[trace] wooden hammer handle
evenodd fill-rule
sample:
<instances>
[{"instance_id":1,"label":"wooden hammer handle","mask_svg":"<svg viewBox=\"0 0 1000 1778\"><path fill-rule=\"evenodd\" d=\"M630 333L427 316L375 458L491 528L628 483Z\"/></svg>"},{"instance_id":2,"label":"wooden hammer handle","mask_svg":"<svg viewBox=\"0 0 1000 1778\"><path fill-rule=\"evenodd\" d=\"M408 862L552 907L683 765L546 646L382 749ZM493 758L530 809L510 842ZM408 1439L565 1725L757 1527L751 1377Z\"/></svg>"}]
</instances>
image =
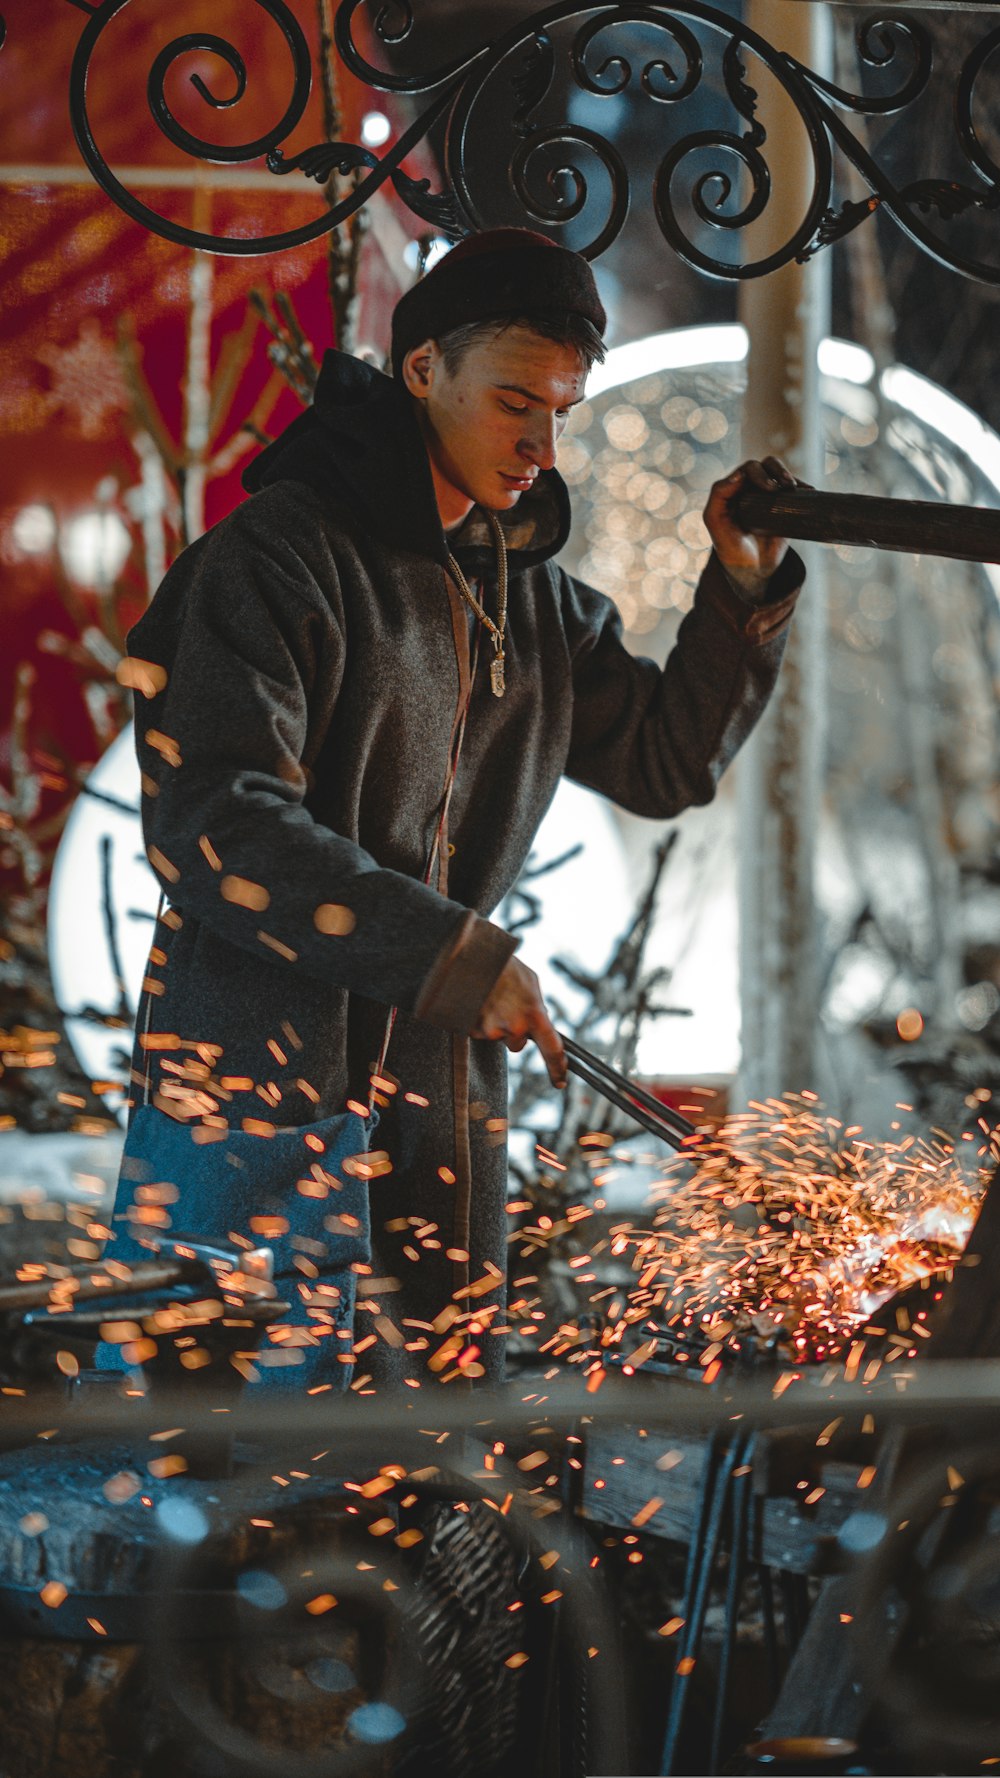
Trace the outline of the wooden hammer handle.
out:
<instances>
[{"instance_id":1,"label":"wooden hammer handle","mask_svg":"<svg viewBox=\"0 0 1000 1778\"><path fill-rule=\"evenodd\" d=\"M912 501L875 496L823 492L807 488L778 489L772 492L748 486L733 500L733 511L738 523L746 530L798 539L915 553L988 563L1000 563L1000 511L926 501Z\"/></svg>"}]
</instances>

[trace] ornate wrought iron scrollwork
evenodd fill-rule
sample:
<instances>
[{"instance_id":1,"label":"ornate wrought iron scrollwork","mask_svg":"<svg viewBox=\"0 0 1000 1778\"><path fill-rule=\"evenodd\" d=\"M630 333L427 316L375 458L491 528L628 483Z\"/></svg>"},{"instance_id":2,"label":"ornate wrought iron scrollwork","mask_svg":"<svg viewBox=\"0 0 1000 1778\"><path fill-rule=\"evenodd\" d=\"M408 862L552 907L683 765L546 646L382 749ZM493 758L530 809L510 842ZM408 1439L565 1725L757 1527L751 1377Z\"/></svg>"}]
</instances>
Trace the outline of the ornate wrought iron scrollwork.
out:
<instances>
[{"instance_id":1,"label":"ornate wrought iron scrollwork","mask_svg":"<svg viewBox=\"0 0 1000 1778\"><path fill-rule=\"evenodd\" d=\"M714 228L737 230L748 226L763 214L771 193L771 173L763 152L767 134L756 117L757 92L748 84L741 52L745 38L731 36L723 55L724 84L730 101L747 126L741 136L729 131L701 131L681 140L664 156L654 182L654 203L661 232L681 256L707 273L719 275L720 265L685 235L672 198L673 181L684 161L698 149L727 152L750 178L750 195L741 209L729 214L725 208L733 194L733 182L725 170L718 169L697 177L691 195L691 204L698 221ZM727 268L727 275L746 278L764 274L787 262L811 241L821 212L822 196L832 177L828 144L822 131L814 127L807 104L801 104L794 77L790 79L777 68L775 72L796 104L805 122L813 155L814 183L810 205L797 231L782 247L761 260ZM717 193L710 206L709 188L714 184Z\"/></svg>"},{"instance_id":2,"label":"ornate wrought iron scrollwork","mask_svg":"<svg viewBox=\"0 0 1000 1778\"><path fill-rule=\"evenodd\" d=\"M872 67L887 66L896 56L896 44L891 34L897 31L915 56L913 70L898 91L880 99L851 93L809 73L817 114L830 136L869 187L870 197L825 209L814 239L800 256L804 258L850 231L883 207L915 243L939 262L980 282L1000 283L1000 264L968 255L951 246L922 219L932 212L945 224L970 209L990 212L1000 207L1000 169L980 139L973 117L977 83L1000 47L1000 27L990 31L964 62L955 97L956 136L967 161L983 182L983 188L953 180L919 179L898 187L833 107L857 113L885 115L902 111L922 95L932 74L933 46L926 28L912 20L870 18L860 26L857 39L861 61Z\"/></svg>"},{"instance_id":3,"label":"ornate wrought iron scrollwork","mask_svg":"<svg viewBox=\"0 0 1000 1778\"><path fill-rule=\"evenodd\" d=\"M106 28L134 0L70 1L89 15L73 62L70 111L81 151L97 182L134 219L170 240L224 254L260 254L318 239L359 211L387 181L421 221L452 239L511 216L511 200L524 223L557 232L575 223L574 244L591 259L604 253L622 232L633 197L633 174L616 138L578 115L579 106L630 95L657 108L664 127L676 128L652 177L652 207L664 240L685 262L713 277L744 280L813 254L882 209L928 254L970 278L1000 284L1000 262L976 256L948 235L947 224L962 214L1000 208L1000 171L976 126L977 92L1000 47L1000 27L989 33L965 61L955 98L956 140L974 178L894 181L851 120L895 115L917 104L932 78L933 40L923 21L873 15L858 26L860 66L888 90L851 92L803 65L704 0L590 3L562 0L522 19L497 39L436 69L408 73L376 64L358 41L357 25L365 0L340 0L334 33L337 52L350 71L371 88L429 102L381 157L355 142L323 143L287 159L282 146L305 113L312 81L307 39L286 0L252 0L284 36L292 66L293 90L285 115L267 134L234 147L216 145L181 126L166 98L166 74L191 49L213 54L236 83L224 97L196 74L191 82L204 103L216 111L237 106L248 88L247 67L234 45L211 33L181 35L158 54L147 78L150 107L161 132L186 155L232 165L263 158L276 177L295 170L324 183L333 171L356 177L352 191L312 221L282 233L248 239L210 235L163 218L125 189L100 153L87 112L87 74ZM780 169L769 165L767 139L748 71L758 64L795 109L812 163L811 191L800 221L786 239L755 258L748 231L766 212ZM392 52L420 34L412 0L385 0L374 22L374 41ZM444 117L447 121L443 191L406 173L404 161ZM836 201L834 150L851 162L870 196ZM497 188L497 94L509 123L509 154ZM727 258L711 249L711 231L744 237L747 251ZM489 153L482 147L486 95L492 103ZM695 100L698 126L684 133L684 105ZM636 49L653 32L663 40L658 54ZM722 103L733 120L707 123Z\"/></svg>"},{"instance_id":4,"label":"ornate wrought iron scrollwork","mask_svg":"<svg viewBox=\"0 0 1000 1778\"><path fill-rule=\"evenodd\" d=\"M345 175L364 167L369 168L369 178L358 186L352 198L341 203L321 219L322 226L314 225L307 239L328 231L357 211L388 178L399 195L413 212L441 233L454 238L467 233L467 226L451 192L432 193L430 179L417 180L406 174L400 163L424 137L444 108L444 101L438 101L401 137L391 152L380 160L372 151L360 146L338 142L321 144L286 161L280 148L273 149L266 158L271 173L282 175L298 170L321 184L335 171Z\"/></svg>"},{"instance_id":5,"label":"ornate wrought iron scrollwork","mask_svg":"<svg viewBox=\"0 0 1000 1778\"><path fill-rule=\"evenodd\" d=\"M437 199L429 190L430 182L411 179L401 168L402 161L427 134L447 102L438 97L381 160L359 145L329 143L286 162L279 146L300 122L310 98L312 75L309 45L297 20L284 0L253 0L281 29L290 54L293 77L292 97L279 123L264 135L235 146L222 146L191 134L175 118L164 93L168 72L183 55L199 50L218 56L235 77L235 91L224 97L213 92L198 73L190 78L201 98L216 111L237 105L247 92L248 76L244 59L232 44L212 33L188 33L172 41L155 58L146 83L151 112L162 133L188 156L209 161L241 165L264 156L273 174L283 173L299 168L322 182L334 168L346 172L366 166L370 171L349 196L306 225L278 234L250 238L217 236L166 219L127 190L112 171L96 142L87 108L87 75L102 34L132 0L108 0L92 10L78 45L71 74L70 111L78 145L97 182L126 213L149 230L185 246L234 255L257 255L303 244L322 237L358 211L389 178L408 205L434 227L458 234L464 229L447 193Z\"/></svg>"}]
</instances>

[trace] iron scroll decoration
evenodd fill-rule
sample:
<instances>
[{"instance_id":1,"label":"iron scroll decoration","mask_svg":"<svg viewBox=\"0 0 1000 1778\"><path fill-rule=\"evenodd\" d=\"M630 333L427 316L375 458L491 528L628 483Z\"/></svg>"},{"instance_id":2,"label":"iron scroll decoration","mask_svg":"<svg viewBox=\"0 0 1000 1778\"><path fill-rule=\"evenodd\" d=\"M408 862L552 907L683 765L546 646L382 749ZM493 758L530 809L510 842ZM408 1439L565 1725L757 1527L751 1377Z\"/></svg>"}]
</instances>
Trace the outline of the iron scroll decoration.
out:
<instances>
[{"instance_id":1,"label":"iron scroll decoration","mask_svg":"<svg viewBox=\"0 0 1000 1778\"><path fill-rule=\"evenodd\" d=\"M360 143L324 142L286 159L282 146L304 115L311 91L311 61L305 33L285 0L247 0L279 27L292 64L292 97L278 124L255 140L227 148L189 133L172 113L166 95L167 74L188 51L210 52L235 79L228 96L215 91L196 73L190 80L203 101L215 111L235 107L248 89L247 67L233 43L206 32L181 35L157 54L146 80L150 109L162 134L189 157L231 165L263 159L276 178L296 170L322 184L334 173L354 176L354 189L307 224L281 233L247 238L212 235L162 217L119 182L97 145L87 108L88 73L105 31L134 0L69 1L88 15L70 73L70 115L81 154L97 182L119 207L150 231L186 246L228 255L262 255L319 239L357 213L388 181L420 221L451 240L490 225L489 198L471 129L478 107L508 66L510 152L506 176L525 225L556 233L594 205L584 166L599 163L609 196L599 224L578 251L595 260L619 238L632 197L628 164L614 140L579 122L542 117L563 58L578 91L600 98L617 98L636 82L651 105L677 108L707 85L703 38L719 48L722 86L733 115L732 128L701 128L672 141L653 177L652 208L662 236L683 261L710 277L751 279L812 255L883 209L931 258L973 280L1000 285L1000 262L974 256L948 236L947 225L960 214L1000 208L1000 169L975 126L977 88L1000 48L1000 26L989 32L964 62L954 100L956 137L975 182L927 178L898 186L851 127L851 118L888 116L910 108L926 90L932 72L933 41L926 27L911 17L869 15L856 31L860 62L886 79L903 70L890 92L853 93L804 66L746 26L701 0L594 5L565 0L521 19L497 40L430 72L403 74L375 65L358 43L355 26L366 0L342 0L335 19L336 48L345 66L370 88L429 102L381 158ZM746 57L756 58L789 97L802 123L812 163L812 189L802 221L782 245L757 260L719 258L704 245L707 230L739 233L765 214L773 183L755 92L747 80ZM442 191L405 173L404 162L441 119L447 120ZM419 32L411 0L386 0L374 23L375 40L392 49ZM856 168L870 196L837 204L834 200L834 147ZM629 26L663 33L663 53L637 69L626 55ZM711 171L696 172L697 156L712 155ZM567 50L562 29L580 20Z\"/></svg>"}]
</instances>

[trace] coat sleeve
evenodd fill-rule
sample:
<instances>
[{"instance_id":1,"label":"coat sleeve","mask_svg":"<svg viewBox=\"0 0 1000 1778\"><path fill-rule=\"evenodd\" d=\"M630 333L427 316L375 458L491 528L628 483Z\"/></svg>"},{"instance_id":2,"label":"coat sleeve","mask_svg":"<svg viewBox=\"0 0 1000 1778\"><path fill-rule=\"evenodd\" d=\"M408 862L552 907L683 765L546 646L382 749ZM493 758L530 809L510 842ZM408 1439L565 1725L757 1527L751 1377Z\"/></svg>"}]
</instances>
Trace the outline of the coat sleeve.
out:
<instances>
[{"instance_id":1,"label":"coat sleeve","mask_svg":"<svg viewBox=\"0 0 1000 1778\"><path fill-rule=\"evenodd\" d=\"M499 928L405 873L383 867L362 847L317 821L306 805L307 767L327 729L342 675L344 640L338 601L309 568L297 543L246 522L220 527L182 555L128 641L130 655L150 664L133 672L139 686L159 686L151 700L138 699L136 734L143 783L142 812L147 855L172 904L257 960L279 963L457 1032L467 1032L517 943Z\"/></svg>"},{"instance_id":2,"label":"coat sleeve","mask_svg":"<svg viewBox=\"0 0 1000 1778\"><path fill-rule=\"evenodd\" d=\"M621 618L609 598L564 575L563 615L572 658L573 713L566 775L638 815L669 819L688 806L709 803L722 774L764 710L779 672L790 617L806 572L800 558L790 549L760 601L750 602L730 582L713 552L700 581L691 611L683 618L674 647L662 669L650 660L632 656L623 644Z\"/></svg>"}]
</instances>

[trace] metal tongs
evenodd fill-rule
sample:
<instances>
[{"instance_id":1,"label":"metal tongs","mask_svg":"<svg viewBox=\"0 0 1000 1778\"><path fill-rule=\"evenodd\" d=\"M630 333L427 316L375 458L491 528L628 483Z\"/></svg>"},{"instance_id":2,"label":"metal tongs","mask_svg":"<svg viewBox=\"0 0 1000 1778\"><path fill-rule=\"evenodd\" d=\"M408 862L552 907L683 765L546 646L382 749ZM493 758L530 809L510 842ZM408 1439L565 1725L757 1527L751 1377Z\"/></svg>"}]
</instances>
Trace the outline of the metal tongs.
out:
<instances>
[{"instance_id":1,"label":"metal tongs","mask_svg":"<svg viewBox=\"0 0 1000 1778\"><path fill-rule=\"evenodd\" d=\"M575 1041L560 1033L570 1071L644 1129L657 1136L678 1152L683 1149L685 1140L696 1133L696 1127L679 1112L664 1104Z\"/></svg>"}]
</instances>

